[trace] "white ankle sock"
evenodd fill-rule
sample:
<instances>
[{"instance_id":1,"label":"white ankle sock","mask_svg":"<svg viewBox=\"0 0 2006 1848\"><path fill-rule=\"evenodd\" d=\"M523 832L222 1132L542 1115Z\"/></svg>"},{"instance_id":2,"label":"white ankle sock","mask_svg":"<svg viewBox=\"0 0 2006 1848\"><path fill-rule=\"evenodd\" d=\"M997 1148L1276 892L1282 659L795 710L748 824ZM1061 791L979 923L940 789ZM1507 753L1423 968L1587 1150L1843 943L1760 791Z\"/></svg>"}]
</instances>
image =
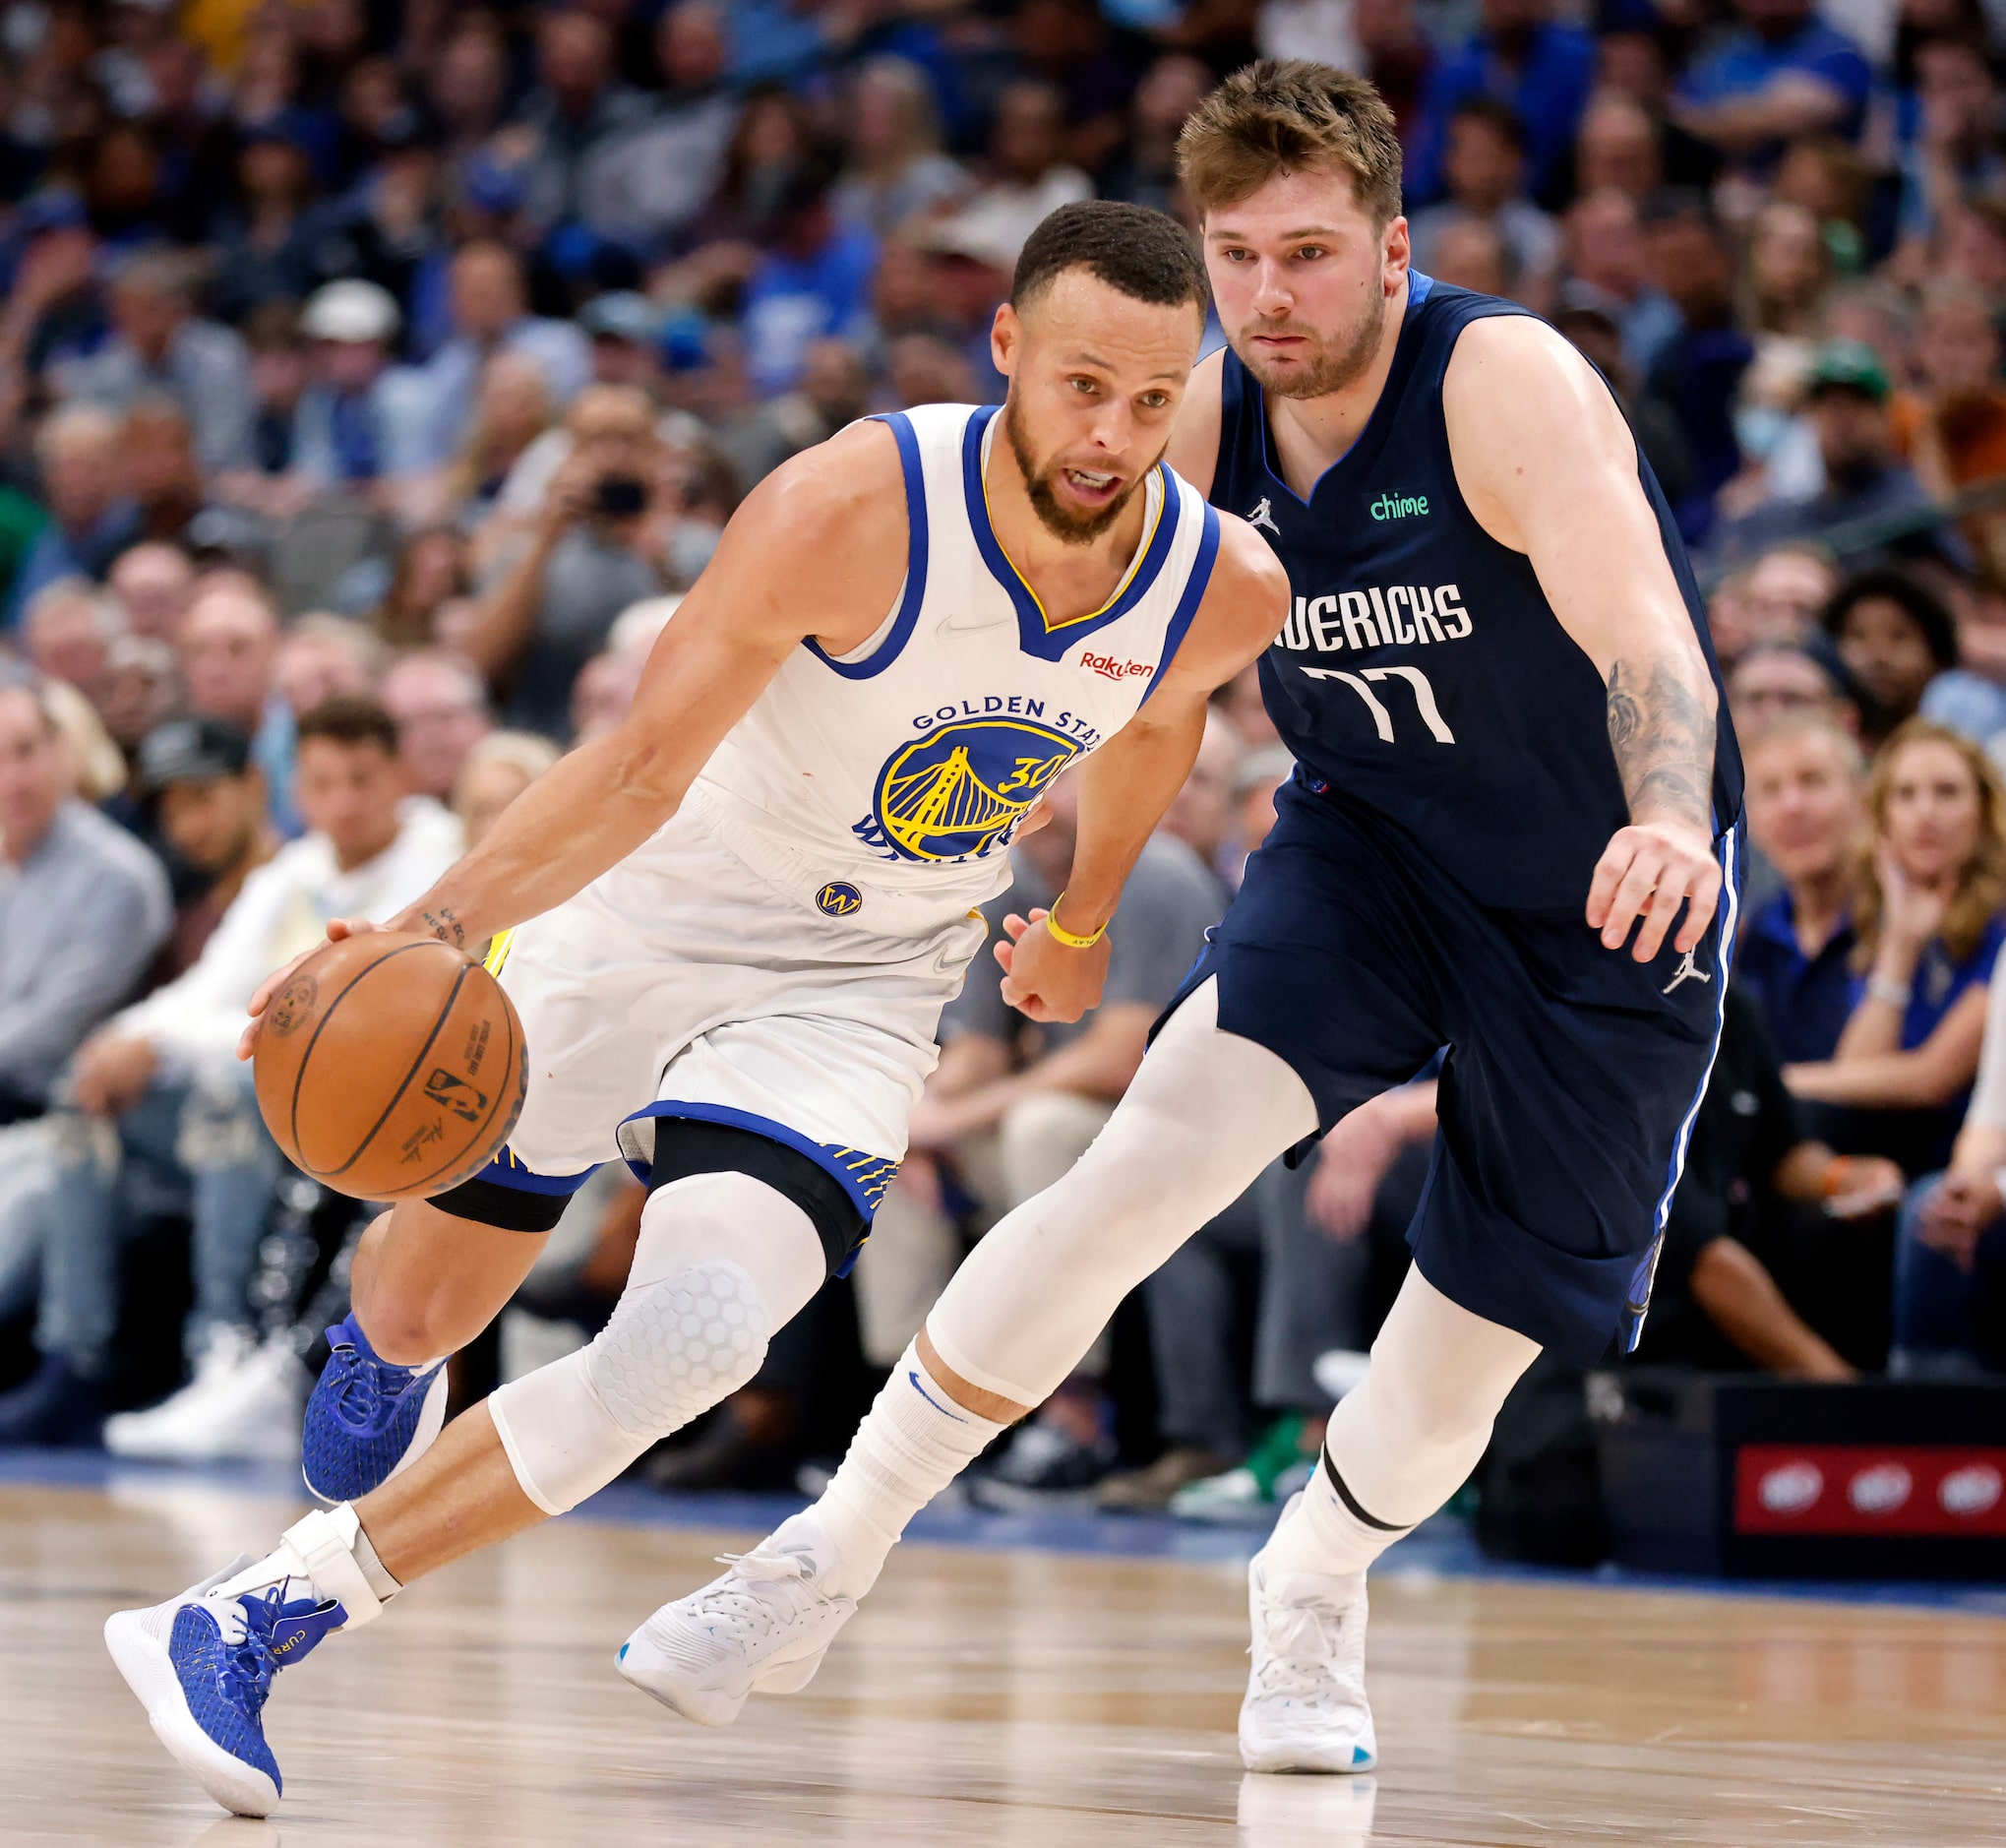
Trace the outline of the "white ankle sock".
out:
<instances>
[{"instance_id":1,"label":"white ankle sock","mask_svg":"<svg viewBox=\"0 0 2006 1848\"><path fill-rule=\"evenodd\" d=\"M351 1505L343 1504L330 1510L314 1510L285 1532L274 1553L214 1586L212 1594L226 1597L279 1586L281 1596L300 1594L286 1583L298 1579L317 1598L338 1600L346 1614L345 1629L373 1621L400 1586L380 1561Z\"/></svg>"},{"instance_id":2,"label":"white ankle sock","mask_svg":"<svg viewBox=\"0 0 2006 1848\"><path fill-rule=\"evenodd\" d=\"M1338 1575L1360 1571L1412 1527L1382 1523L1368 1510L1356 1510L1344 1503L1326 1460L1320 1460L1308 1484L1286 1511L1260 1554L1266 1571L1275 1573L1308 1572L1323 1575Z\"/></svg>"},{"instance_id":3,"label":"white ankle sock","mask_svg":"<svg viewBox=\"0 0 2006 1848\"><path fill-rule=\"evenodd\" d=\"M840 1560L828 1590L857 1598L869 1591L909 1519L954 1478L1006 1426L987 1420L959 1406L927 1371L914 1345L910 1343L857 1432L841 1465L812 1511L834 1542Z\"/></svg>"}]
</instances>

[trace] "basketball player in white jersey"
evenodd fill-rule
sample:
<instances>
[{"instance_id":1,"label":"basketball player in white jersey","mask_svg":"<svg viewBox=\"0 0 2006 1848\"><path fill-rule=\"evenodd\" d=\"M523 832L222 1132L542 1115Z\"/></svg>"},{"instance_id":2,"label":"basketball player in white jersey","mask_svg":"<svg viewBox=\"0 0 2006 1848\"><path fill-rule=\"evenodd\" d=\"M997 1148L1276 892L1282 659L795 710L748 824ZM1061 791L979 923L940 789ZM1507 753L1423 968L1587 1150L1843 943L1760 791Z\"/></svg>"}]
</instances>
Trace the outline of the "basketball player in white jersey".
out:
<instances>
[{"instance_id":1,"label":"basketball player in white jersey","mask_svg":"<svg viewBox=\"0 0 2006 1848\"><path fill-rule=\"evenodd\" d=\"M475 1182L379 1219L356 1256L352 1315L308 1418L307 1481L336 1507L296 1523L268 1558L106 1625L107 1644L168 1750L229 1810L269 1814L281 1784L259 1718L274 1674L334 1631L373 1620L404 1582L575 1506L757 1373L770 1336L852 1256L905 1144L907 1116L934 1062L936 1019L986 937L978 906L1008 883L1008 841L1055 774L1079 763L1079 839L1069 889L998 947L1010 998L1036 1017L1074 1019L1099 997L1108 929L1135 853L1192 766L1210 693L1259 654L1287 615L1287 581L1264 543L1160 465L1201 336L1207 285L1194 248L1171 218L1134 207L1090 201L1053 214L1027 243L993 341L1010 392L1003 412L942 404L858 424L782 467L750 496L653 653L630 719L547 773L395 927L483 942L522 1017L532 1069L507 1155ZM506 1386L433 1439L440 1365L508 1302L569 1194L599 1161L625 1157L650 1188L629 1284L604 1330L581 1351ZM626 1667L643 1687L675 1667L638 1639ZM808 1679L768 1668L772 1688Z\"/></svg>"}]
</instances>

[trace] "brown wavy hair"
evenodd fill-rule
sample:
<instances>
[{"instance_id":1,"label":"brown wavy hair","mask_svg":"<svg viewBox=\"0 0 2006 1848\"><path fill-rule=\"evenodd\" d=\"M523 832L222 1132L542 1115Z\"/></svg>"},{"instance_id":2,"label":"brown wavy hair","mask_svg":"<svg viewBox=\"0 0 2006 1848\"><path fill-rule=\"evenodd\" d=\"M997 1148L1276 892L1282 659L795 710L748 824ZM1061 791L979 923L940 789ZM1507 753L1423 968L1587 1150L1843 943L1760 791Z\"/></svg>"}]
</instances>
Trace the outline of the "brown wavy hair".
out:
<instances>
[{"instance_id":1,"label":"brown wavy hair","mask_svg":"<svg viewBox=\"0 0 2006 1848\"><path fill-rule=\"evenodd\" d=\"M1956 752L1970 771L1977 788L1980 814L1977 843L1958 874L1956 890L1947 905L1939 937L1953 959L1962 962L1977 948L1991 919L2006 908L2006 794L1994 766L1978 746L1947 726L1916 716L1894 730L1874 761L1866 795L1873 831L1862 852L1855 908L1856 948L1853 961L1862 972L1871 966L1877 949L1884 902L1874 856L1882 834L1898 756L1912 745L1937 742Z\"/></svg>"}]
</instances>

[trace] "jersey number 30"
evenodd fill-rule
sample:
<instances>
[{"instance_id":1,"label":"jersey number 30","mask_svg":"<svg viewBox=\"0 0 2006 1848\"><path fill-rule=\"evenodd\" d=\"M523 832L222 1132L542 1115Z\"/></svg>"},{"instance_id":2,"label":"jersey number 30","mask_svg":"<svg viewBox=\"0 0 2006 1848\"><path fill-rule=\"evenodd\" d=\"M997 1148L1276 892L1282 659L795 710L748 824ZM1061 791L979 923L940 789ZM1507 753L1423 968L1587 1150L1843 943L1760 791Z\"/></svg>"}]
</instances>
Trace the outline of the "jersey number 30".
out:
<instances>
[{"instance_id":1,"label":"jersey number 30","mask_svg":"<svg viewBox=\"0 0 2006 1848\"><path fill-rule=\"evenodd\" d=\"M1305 666L1303 671L1310 677L1340 681L1351 687L1364 702L1372 718L1379 740L1390 743L1395 739L1393 716L1386 706L1368 683L1382 683L1393 677L1410 683L1420 718L1436 743L1455 744L1454 735L1442 717L1432 689L1425 672L1416 666L1370 667L1359 673Z\"/></svg>"}]
</instances>

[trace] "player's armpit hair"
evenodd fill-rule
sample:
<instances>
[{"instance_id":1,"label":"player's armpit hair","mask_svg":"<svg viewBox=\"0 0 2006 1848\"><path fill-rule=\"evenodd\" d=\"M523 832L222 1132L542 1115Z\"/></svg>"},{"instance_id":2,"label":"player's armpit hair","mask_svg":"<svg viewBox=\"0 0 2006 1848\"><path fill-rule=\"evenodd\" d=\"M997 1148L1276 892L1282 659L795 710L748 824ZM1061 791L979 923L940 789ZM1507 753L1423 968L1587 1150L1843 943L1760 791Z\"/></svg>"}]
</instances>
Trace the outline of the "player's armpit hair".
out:
<instances>
[{"instance_id":1,"label":"player's armpit hair","mask_svg":"<svg viewBox=\"0 0 2006 1848\"><path fill-rule=\"evenodd\" d=\"M1612 664L1608 683L1607 712L1609 733L1632 821L1640 821L1653 812L1666 812L1704 828L1708 823L1717 721L1702 694L1690 686L1680 664L1661 655L1644 663L1619 659Z\"/></svg>"}]
</instances>

